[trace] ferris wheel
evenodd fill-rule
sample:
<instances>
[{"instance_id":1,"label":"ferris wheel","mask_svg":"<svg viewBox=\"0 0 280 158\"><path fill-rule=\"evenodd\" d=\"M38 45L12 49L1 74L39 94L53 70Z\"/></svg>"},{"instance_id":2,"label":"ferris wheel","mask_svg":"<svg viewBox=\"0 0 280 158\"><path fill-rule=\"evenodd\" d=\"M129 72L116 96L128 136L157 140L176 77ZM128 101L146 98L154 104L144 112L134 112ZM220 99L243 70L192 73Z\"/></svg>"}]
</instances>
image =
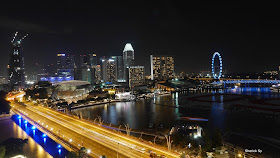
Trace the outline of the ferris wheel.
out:
<instances>
[{"instance_id":1,"label":"ferris wheel","mask_svg":"<svg viewBox=\"0 0 280 158\"><path fill-rule=\"evenodd\" d=\"M216 79L220 79L222 75L222 59L221 55L217 52L216 51L213 55L212 60L212 66L211 64L212 70L212 74L215 80ZM218 56L219 61L219 65L215 65L215 57ZM217 70L218 69L220 70Z\"/></svg>"}]
</instances>

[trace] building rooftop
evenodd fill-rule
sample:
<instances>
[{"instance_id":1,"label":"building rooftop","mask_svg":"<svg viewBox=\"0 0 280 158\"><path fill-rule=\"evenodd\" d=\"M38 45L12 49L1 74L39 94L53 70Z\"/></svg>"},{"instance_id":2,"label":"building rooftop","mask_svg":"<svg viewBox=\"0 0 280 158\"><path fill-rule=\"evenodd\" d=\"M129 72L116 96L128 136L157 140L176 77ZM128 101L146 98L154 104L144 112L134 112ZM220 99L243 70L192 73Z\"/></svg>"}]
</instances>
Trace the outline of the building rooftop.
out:
<instances>
[{"instance_id":1,"label":"building rooftop","mask_svg":"<svg viewBox=\"0 0 280 158\"><path fill-rule=\"evenodd\" d=\"M73 86L77 86L86 85L90 84L90 83L86 81L75 80L72 80L68 81L64 81L54 84L54 86L58 86L64 84L70 85Z\"/></svg>"},{"instance_id":2,"label":"building rooftop","mask_svg":"<svg viewBox=\"0 0 280 158\"><path fill-rule=\"evenodd\" d=\"M130 51L134 51L134 50L131 44L129 43L128 42L125 46L125 47L123 51L123 52Z\"/></svg>"}]
</instances>

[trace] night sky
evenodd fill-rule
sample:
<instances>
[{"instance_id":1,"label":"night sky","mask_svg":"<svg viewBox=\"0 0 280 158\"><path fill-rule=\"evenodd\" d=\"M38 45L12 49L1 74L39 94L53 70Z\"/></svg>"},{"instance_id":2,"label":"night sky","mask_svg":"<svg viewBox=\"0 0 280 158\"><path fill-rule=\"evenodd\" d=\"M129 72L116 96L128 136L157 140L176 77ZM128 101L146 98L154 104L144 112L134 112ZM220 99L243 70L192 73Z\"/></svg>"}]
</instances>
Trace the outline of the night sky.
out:
<instances>
[{"instance_id":1,"label":"night sky","mask_svg":"<svg viewBox=\"0 0 280 158\"><path fill-rule=\"evenodd\" d=\"M138 1L108 1L104 0L94 1L81 1L65 0L63 1L42 1L28 2L20 1L2 2L0 6L0 50L1 54L0 63L0 75L6 75L6 67L9 57L10 42L15 32L19 30L19 36L29 35L23 42L24 55L27 75L29 75L34 71L36 62L42 65L49 63L56 63L56 53L81 54L96 53L98 57L116 55L121 55L125 44L129 42L134 48L137 65L144 65L149 71L149 55L151 54L175 56L175 72L184 71L188 73L204 70L210 70L212 54L217 50L222 55L225 69L229 72L259 72L269 70L276 70L280 64L280 15L276 4L248 3L233 1L236 3L215 3L215 1L203 2L198 1L190 3L180 0Z\"/></svg>"}]
</instances>

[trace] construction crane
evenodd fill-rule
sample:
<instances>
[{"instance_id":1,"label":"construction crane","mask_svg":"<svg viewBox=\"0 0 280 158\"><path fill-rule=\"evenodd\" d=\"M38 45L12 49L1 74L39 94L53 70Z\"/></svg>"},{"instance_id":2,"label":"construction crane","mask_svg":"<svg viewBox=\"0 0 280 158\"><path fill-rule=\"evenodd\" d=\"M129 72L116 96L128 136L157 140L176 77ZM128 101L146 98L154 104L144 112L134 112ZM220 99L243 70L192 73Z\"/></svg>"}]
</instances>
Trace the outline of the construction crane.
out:
<instances>
[{"instance_id":1,"label":"construction crane","mask_svg":"<svg viewBox=\"0 0 280 158\"><path fill-rule=\"evenodd\" d=\"M18 34L18 32L15 32L14 36L11 42L14 46L15 45L22 43L21 42L29 35L27 34L20 39L21 40L16 40L16 38Z\"/></svg>"}]
</instances>

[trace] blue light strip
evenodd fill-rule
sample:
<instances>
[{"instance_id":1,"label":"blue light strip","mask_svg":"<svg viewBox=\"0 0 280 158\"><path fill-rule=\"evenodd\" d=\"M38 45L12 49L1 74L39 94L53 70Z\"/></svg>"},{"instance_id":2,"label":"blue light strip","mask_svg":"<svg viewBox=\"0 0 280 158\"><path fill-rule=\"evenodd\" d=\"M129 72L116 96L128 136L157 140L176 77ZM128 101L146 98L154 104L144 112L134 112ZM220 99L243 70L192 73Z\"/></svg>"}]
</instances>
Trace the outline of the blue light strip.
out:
<instances>
[{"instance_id":1,"label":"blue light strip","mask_svg":"<svg viewBox=\"0 0 280 158\"><path fill-rule=\"evenodd\" d=\"M208 119L204 119L194 118L189 118L189 120L200 121L208 121Z\"/></svg>"}]
</instances>

